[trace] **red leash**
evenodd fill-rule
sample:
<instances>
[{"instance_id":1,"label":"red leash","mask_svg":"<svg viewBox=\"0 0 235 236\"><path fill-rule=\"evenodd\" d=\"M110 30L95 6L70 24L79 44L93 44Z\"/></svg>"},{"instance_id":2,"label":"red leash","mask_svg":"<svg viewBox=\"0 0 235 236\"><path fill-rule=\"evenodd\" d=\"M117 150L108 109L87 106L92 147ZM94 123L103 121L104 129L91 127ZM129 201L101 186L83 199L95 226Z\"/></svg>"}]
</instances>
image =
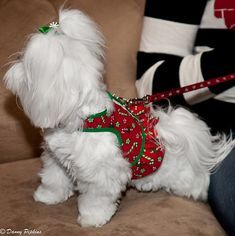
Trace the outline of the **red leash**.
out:
<instances>
[{"instance_id":1,"label":"red leash","mask_svg":"<svg viewBox=\"0 0 235 236\"><path fill-rule=\"evenodd\" d=\"M208 87L214 86L228 81L233 80L235 79L235 74L230 74L228 75L219 77L210 79L210 80L205 81L193 84L179 88L174 88L170 90L163 92L156 93L152 95L147 95L142 98L136 98L127 100L128 103L135 104L139 104L144 102L146 104L162 100L167 98L185 93L203 88Z\"/></svg>"}]
</instances>

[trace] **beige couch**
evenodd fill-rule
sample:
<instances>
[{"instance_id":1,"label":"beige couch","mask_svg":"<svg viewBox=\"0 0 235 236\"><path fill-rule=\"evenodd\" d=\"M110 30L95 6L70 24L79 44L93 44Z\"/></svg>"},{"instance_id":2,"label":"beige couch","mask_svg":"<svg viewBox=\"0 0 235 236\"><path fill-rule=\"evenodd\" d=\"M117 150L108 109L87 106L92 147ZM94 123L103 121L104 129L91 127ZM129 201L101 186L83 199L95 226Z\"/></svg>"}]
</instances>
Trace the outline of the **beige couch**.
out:
<instances>
[{"instance_id":1,"label":"beige couch","mask_svg":"<svg viewBox=\"0 0 235 236\"><path fill-rule=\"evenodd\" d=\"M92 236L102 235L106 236L118 235L122 236L179 235L226 235L213 215L208 205L203 203L172 196L163 192L149 193L140 193L134 190L129 190L124 197L119 210L109 223L101 228L82 228L76 223L77 211L76 198L72 197L67 202L53 206L47 206L33 201L32 195L39 182L37 174L41 165L39 157L40 153L40 130L33 128L18 106L15 97L5 89L1 81L0 87L0 209L0 234L6 235L13 234L17 231L27 234L24 229L32 230L30 235L70 235ZM136 65L136 52L138 48L141 30L145 0L68 0L64 6L82 9L98 23L106 38L107 60L105 79L108 85L109 90L121 96L128 97L134 97L136 93L134 85ZM7 62L15 59L18 55L14 54L24 46L28 34L35 32L40 25L49 23L57 18L57 11L65 0L0 0L0 20L1 24L0 39L0 74L1 80L7 68Z\"/></svg>"}]
</instances>

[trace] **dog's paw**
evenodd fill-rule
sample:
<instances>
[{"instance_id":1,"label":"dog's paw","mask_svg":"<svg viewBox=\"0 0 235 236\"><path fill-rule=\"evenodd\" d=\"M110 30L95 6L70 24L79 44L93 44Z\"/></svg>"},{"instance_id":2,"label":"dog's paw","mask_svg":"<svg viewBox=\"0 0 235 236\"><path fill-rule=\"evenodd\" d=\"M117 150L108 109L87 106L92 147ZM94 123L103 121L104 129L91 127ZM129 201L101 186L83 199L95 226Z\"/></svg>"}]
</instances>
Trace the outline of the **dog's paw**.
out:
<instances>
[{"instance_id":1,"label":"dog's paw","mask_svg":"<svg viewBox=\"0 0 235 236\"><path fill-rule=\"evenodd\" d=\"M78 223L83 227L100 227L104 225L108 222L109 222L112 216L113 216L117 209L117 204L114 204L107 208L91 209L87 209L86 212L80 213L80 215L78 217Z\"/></svg>"},{"instance_id":2,"label":"dog's paw","mask_svg":"<svg viewBox=\"0 0 235 236\"><path fill-rule=\"evenodd\" d=\"M135 186L138 191L147 192L152 191L153 189L153 183L151 182L137 181L134 186Z\"/></svg>"},{"instance_id":3,"label":"dog's paw","mask_svg":"<svg viewBox=\"0 0 235 236\"><path fill-rule=\"evenodd\" d=\"M56 204L62 202L63 202L69 198L69 197L73 195L73 191L55 191L54 189L50 189L45 187L42 185L40 185L37 189L34 194L34 199L35 201L44 203L48 205L51 205Z\"/></svg>"},{"instance_id":4,"label":"dog's paw","mask_svg":"<svg viewBox=\"0 0 235 236\"><path fill-rule=\"evenodd\" d=\"M77 222L78 220L78 222L81 226L82 227L100 227L106 224L109 220L110 219L105 219L98 216L90 215L92 216L80 216L79 214Z\"/></svg>"}]
</instances>

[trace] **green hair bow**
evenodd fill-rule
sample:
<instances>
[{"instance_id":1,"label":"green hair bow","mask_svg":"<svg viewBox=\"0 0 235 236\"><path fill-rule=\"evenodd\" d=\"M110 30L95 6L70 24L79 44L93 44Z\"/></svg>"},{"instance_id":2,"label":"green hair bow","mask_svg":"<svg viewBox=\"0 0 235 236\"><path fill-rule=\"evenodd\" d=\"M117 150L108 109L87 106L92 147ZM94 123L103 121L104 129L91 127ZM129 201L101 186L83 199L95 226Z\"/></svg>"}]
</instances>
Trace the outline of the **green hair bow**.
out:
<instances>
[{"instance_id":1,"label":"green hair bow","mask_svg":"<svg viewBox=\"0 0 235 236\"><path fill-rule=\"evenodd\" d=\"M45 34L49 32L50 30L54 28L55 29L59 27L59 23L57 22L53 22L48 25L50 26L42 26L38 29L41 33Z\"/></svg>"}]
</instances>

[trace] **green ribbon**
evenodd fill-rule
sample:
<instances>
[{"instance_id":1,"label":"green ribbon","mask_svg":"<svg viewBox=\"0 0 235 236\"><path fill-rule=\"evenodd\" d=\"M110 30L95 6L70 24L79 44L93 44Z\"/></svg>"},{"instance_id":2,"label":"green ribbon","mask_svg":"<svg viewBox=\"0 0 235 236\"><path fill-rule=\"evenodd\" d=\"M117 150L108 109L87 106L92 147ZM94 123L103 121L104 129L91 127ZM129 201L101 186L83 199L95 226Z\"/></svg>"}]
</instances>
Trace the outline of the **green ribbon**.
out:
<instances>
[{"instance_id":1,"label":"green ribbon","mask_svg":"<svg viewBox=\"0 0 235 236\"><path fill-rule=\"evenodd\" d=\"M47 26L42 26L38 29L41 33L45 34L48 33L51 29L51 27Z\"/></svg>"},{"instance_id":2,"label":"green ribbon","mask_svg":"<svg viewBox=\"0 0 235 236\"><path fill-rule=\"evenodd\" d=\"M54 29L58 27L60 25L56 22L53 22L48 25L50 26L46 26L44 25L42 26L38 29L41 33L46 34L53 28L54 28Z\"/></svg>"}]
</instances>

